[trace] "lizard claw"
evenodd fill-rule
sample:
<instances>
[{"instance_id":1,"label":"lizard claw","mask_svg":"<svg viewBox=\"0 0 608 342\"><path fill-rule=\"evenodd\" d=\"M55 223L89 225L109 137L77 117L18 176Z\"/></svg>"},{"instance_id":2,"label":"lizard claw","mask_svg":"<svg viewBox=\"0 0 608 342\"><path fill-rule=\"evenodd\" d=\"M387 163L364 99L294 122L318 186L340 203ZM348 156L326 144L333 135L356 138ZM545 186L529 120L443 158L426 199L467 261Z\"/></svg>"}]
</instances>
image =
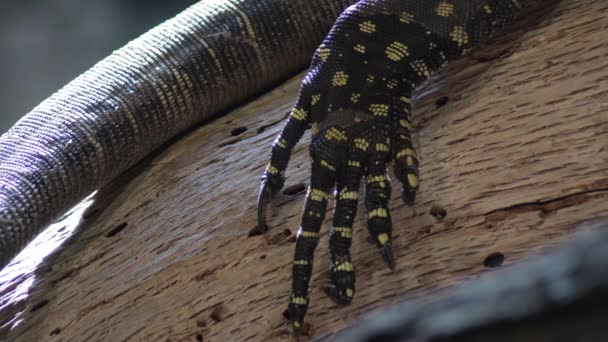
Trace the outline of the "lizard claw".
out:
<instances>
[{"instance_id":1,"label":"lizard claw","mask_svg":"<svg viewBox=\"0 0 608 342\"><path fill-rule=\"evenodd\" d=\"M341 293L335 285L328 285L323 288L327 296L336 304L342 306L349 304L352 300L352 295L350 298L346 295Z\"/></svg>"},{"instance_id":2,"label":"lizard claw","mask_svg":"<svg viewBox=\"0 0 608 342\"><path fill-rule=\"evenodd\" d=\"M396 265L392 250L392 247L390 243L385 243L380 249L381 253L386 264L391 270L394 270Z\"/></svg>"},{"instance_id":3,"label":"lizard claw","mask_svg":"<svg viewBox=\"0 0 608 342\"><path fill-rule=\"evenodd\" d=\"M307 304L303 305L298 305L290 303L287 311L288 313L288 319L290 320L292 340L295 341L299 341L300 336L306 333L305 328L304 330L303 320L307 310Z\"/></svg>"},{"instance_id":4,"label":"lizard claw","mask_svg":"<svg viewBox=\"0 0 608 342\"><path fill-rule=\"evenodd\" d=\"M258 230L260 233L264 233L268 230L268 226L266 222L266 211L267 205L270 201L272 197L272 192L269 185L268 186L267 180L263 180L261 186L257 204L258 208L258 213L257 217L258 221Z\"/></svg>"},{"instance_id":5,"label":"lizard claw","mask_svg":"<svg viewBox=\"0 0 608 342\"><path fill-rule=\"evenodd\" d=\"M258 208L258 225L257 229L259 233L264 233L268 230L268 226L266 222L266 212L267 206L276 193L280 191L284 184L284 178L280 176L276 176L265 174L263 175L257 204Z\"/></svg>"},{"instance_id":6,"label":"lizard claw","mask_svg":"<svg viewBox=\"0 0 608 342\"><path fill-rule=\"evenodd\" d=\"M404 187L402 187L402 199L405 204L410 207L414 205L416 194L416 189L412 189Z\"/></svg>"}]
</instances>

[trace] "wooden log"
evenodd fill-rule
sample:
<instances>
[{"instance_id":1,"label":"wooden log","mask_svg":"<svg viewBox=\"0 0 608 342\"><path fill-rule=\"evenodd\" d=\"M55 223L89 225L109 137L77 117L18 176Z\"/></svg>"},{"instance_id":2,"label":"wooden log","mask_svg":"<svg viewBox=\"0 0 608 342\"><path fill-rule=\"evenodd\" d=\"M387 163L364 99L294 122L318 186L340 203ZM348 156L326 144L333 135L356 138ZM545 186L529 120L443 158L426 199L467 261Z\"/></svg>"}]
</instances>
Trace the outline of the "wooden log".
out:
<instances>
[{"instance_id":1,"label":"wooden log","mask_svg":"<svg viewBox=\"0 0 608 342\"><path fill-rule=\"evenodd\" d=\"M605 265L608 254L608 222L590 227L573 242L557 247L548 255L494 274L481 280L468 281L455 291L447 291L436 299L405 301L364 320L327 340L355 342L372 341L444 341L448 342L499 341L537 342L542 341L577 341L602 342L607 340L608 332L605 326L608 319L608 269Z\"/></svg>"},{"instance_id":2,"label":"wooden log","mask_svg":"<svg viewBox=\"0 0 608 342\"><path fill-rule=\"evenodd\" d=\"M368 242L362 206L355 222L352 256L357 274L357 293L351 306L337 307L322 292L328 271L327 227L323 231L312 280L308 334L316 338L334 333L365 313L408 296L430 295L439 289L454 286L464 279L475 278L501 263L512 264L526 256L534 255L574 231L578 224L608 217L608 3L602 0L566 0L527 17L512 31L432 77L416 94L414 140L421 159L421 187L414 208L403 206L396 184L390 204L394 225L395 272L386 269L376 247ZM309 169L306 144L299 145L288 170L287 192L274 200L269 222L272 230L262 236L247 236L256 223L256 199L260 176L269 156L269 148L295 98L301 74L260 98L185 135L82 204L45 232L44 236L0 274L0 340L111 340L168 340L173 341L278 340L287 339L287 323L282 315L287 303L295 233L297 228ZM64 245L41 263L40 258L62 240Z\"/></svg>"}]
</instances>

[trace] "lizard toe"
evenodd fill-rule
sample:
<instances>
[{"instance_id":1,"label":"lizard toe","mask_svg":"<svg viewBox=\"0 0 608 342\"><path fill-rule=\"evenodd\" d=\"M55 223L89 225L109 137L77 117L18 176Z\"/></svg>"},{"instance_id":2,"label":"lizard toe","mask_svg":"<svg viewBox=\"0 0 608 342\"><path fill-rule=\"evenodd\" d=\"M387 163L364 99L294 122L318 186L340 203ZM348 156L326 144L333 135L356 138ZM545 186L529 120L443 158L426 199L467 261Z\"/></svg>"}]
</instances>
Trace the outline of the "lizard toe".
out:
<instances>
[{"instance_id":1,"label":"lizard toe","mask_svg":"<svg viewBox=\"0 0 608 342\"><path fill-rule=\"evenodd\" d=\"M333 284L328 284L323 289L326 295L336 304L341 306L346 305L351 303L353 296L354 290L350 289L346 289L342 291L336 286Z\"/></svg>"}]
</instances>

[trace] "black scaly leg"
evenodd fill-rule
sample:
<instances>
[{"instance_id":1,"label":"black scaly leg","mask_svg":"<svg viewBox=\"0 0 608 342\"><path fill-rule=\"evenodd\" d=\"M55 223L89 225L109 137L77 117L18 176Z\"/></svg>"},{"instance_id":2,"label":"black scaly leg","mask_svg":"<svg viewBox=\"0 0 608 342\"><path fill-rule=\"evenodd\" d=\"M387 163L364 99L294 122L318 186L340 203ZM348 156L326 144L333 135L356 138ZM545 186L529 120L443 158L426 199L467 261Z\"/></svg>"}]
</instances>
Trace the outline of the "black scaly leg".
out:
<instances>
[{"instance_id":1,"label":"black scaly leg","mask_svg":"<svg viewBox=\"0 0 608 342\"><path fill-rule=\"evenodd\" d=\"M298 336L308 305L308 292L313 256L327 204L328 194L336 181L339 191L355 189L363 173L366 180L365 200L368 229L380 248L385 261L390 268L395 267L391 243L392 226L387 204L391 189L386 173L388 160L393 160L396 177L402 184L402 199L408 206L413 204L418 186L418 160L410 138L412 128L410 97L415 87L429 77L431 73L480 43L536 1L468 0L455 1L445 0L414 1L394 0L360 0L342 13L313 58L313 62L304 82L301 98L279 140L273 146L272 160L264 176L259 202L258 220L261 229L265 229L265 207L271 195L281 188L290 151L307 126L312 123L313 137L311 145L312 169L311 187L307 197L296 247L289 311L294 334ZM355 214L356 196L338 197L330 241L332 269L331 282L325 292L339 305L350 302L354 293L354 274L349 253L352 220ZM346 167L347 160L356 160L358 151L366 156L361 160L362 168L357 171Z\"/></svg>"},{"instance_id":2,"label":"black scaly leg","mask_svg":"<svg viewBox=\"0 0 608 342\"><path fill-rule=\"evenodd\" d=\"M386 173L387 169L388 151L376 151L373 156L366 177L365 203L367 212L367 226L369 232L380 249L385 262L390 269L395 269L395 262L392 251L392 224L390 214L388 208L388 201L390 197L391 189L391 185Z\"/></svg>"},{"instance_id":3,"label":"black scaly leg","mask_svg":"<svg viewBox=\"0 0 608 342\"><path fill-rule=\"evenodd\" d=\"M266 207L274 195L283 187L285 179L285 173L293 148L311 124L311 111L315 105L319 100L320 95L317 91L320 85L319 76L323 58L323 49L319 48L314 54L309 71L303 80L296 105L292 109L285 125L282 131L273 143L271 153L271 158L262 176L262 181L257 205L258 207L258 230L263 233L267 231L268 227L266 223Z\"/></svg>"},{"instance_id":4,"label":"black scaly leg","mask_svg":"<svg viewBox=\"0 0 608 342\"><path fill-rule=\"evenodd\" d=\"M404 203L410 206L414 204L416 192L419 184L419 163L416 152L411 141L411 132L414 130L411 117L411 108L409 96L403 96L399 98L400 105L393 106L393 115L394 119L392 123L393 129L393 134L392 157L394 161L394 173L397 178L402 184L401 190Z\"/></svg>"},{"instance_id":5,"label":"black scaly leg","mask_svg":"<svg viewBox=\"0 0 608 342\"><path fill-rule=\"evenodd\" d=\"M265 232L269 229L266 223L266 206L274 195L283 187L285 179L285 172L294 146L300 139L310 124L310 115L309 96L306 95L309 91L307 85L303 83L298 101L292 110L282 131L273 143L271 153L271 158L262 177L262 182L260 192L258 198L258 228L261 233Z\"/></svg>"},{"instance_id":6,"label":"black scaly leg","mask_svg":"<svg viewBox=\"0 0 608 342\"><path fill-rule=\"evenodd\" d=\"M331 259L331 284L324 288L327 295L338 305L344 305L350 303L354 295L355 289L355 275L350 255L350 250L352 238L353 223L357 210L357 199L360 181L365 171L365 165L364 161L365 157L362 151L351 151L349 160L343 162L338 174L337 183L336 206L333 215L333 221L331 230L329 243Z\"/></svg>"},{"instance_id":7,"label":"black scaly leg","mask_svg":"<svg viewBox=\"0 0 608 342\"><path fill-rule=\"evenodd\" d=\"M311 181L303 211L301 225L297 235L292 277L292 290L288 310L294 336L298 336L308 307L309 298L308 294L310 277L311 277L314 252L319 240L319 234L322 223L325 217L329 194L335 186L336 167L326 161L335 160L336 154L332 153L336 151L319 150L318 146L324 146L327 140L322 136L313 139L310 149L310 154L312 158ZM330 152L330 156L324 156L323 152Z\"/></svg>"}]
</instances>

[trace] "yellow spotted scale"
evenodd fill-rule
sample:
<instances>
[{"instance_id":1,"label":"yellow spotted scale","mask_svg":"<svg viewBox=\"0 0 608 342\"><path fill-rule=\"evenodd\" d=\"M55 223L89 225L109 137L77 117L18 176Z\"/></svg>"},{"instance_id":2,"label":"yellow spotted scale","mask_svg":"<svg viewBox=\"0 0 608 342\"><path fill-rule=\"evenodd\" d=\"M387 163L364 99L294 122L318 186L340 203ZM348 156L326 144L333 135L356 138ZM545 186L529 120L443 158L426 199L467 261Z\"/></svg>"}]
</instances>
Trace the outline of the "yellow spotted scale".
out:
<instances>
[{"instance_id":1,"label":"yellow spotted scale","mask_svg":"<svg viewBox=\"0 0 608 342\"><path fill-rule=\"evenodd\" d=\"M533 4L530 0L361 0L343 12L313 57L309 72L301 86L298 100L277 141L273 146L267 170L264 174L258 203L259 227L266 228L265 209L272 195L281 188L291 151L309 124L313 127L310 149L311 169L310 189L305 201L300 230L309 233L297 235L293 267L291 297L288 310L294 334L298 335L308 308L313 255L331 194L335 192L335 204L330 232L330 255L331 263L329 283L324 287L326 294L335 302L342 305L352 302L355 291L355 279L350 250L360 182L365 178L366 225L388 267L394 269L396 264L392 252L392 226L388 203L391 191L391 182L387 175L388 162L393 162L395 176L401 184L402 199L408 205L413 205L419 184L419 160L411 138L415 128L412 118L412 95L416 86L430 77L432 73L488 38Z\"/></svg>"},{"instance_id":2,"label":"yellow spotted scale","mask_svg":"<svg viewBox=\"0 0 608 342\"><path fill-rule=\"evenodd\" d=\"M415 129L411 115L411 99L414 89L433 72L485 40L536 2L529 0L216 0L200 2L128 44L94 66L36 107L0 138L0 267L4 267L43 228L91 192L105 185L170 139L198 123L213 117L295 73L313 60L300 89L300 96L279 137L274 142L269 163L264 172L259 199L258 221L261 230L267 229L265 209L272 196L282 188L289 157L294 146L308 127L314 127L310 145L312 173L296 244L289 315L294 334L299 335L309 302L308 291L314 249L318 242L327 204L334 189L338 192L330 233L331 265L352 265L349 252L357 206L359 183L365 177L366 224L388 266L395 267L392 251L392 228L387 203L391 191L390 180L385 178L387 163L393 159L396 178L402 185L402 199L412 205L419 184L418 161L410 135ZM337 303L348 304L355 295L354 267L332 267L326 293Z\"/></svg>"}]
</instances>

